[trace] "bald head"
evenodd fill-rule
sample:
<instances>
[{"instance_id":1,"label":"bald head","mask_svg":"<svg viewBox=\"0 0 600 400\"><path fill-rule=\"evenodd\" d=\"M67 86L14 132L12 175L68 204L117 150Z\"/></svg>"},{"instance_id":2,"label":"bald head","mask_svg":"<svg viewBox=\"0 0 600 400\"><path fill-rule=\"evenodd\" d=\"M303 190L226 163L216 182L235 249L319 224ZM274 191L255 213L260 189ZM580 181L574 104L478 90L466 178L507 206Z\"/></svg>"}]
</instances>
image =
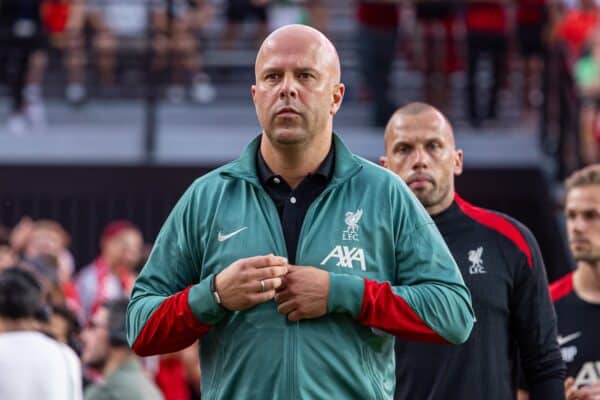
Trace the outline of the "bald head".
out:
<instances>
[{"instance_id":1,"label":"bald head","mask_svg":"<svg viewBox=\"0 0 600 400\"><path fill-rule=\"evenodd\" d=\"M331 139L333 128L333 118L342 104L345 87L340 81L340 64L338 55L332 43L319 31L303 25L288 25L274 31L265 40L259 50L255 64L255 83L251 89L253 100L260 125L267 140L261 142L261 149L263 156L269 152L268 144L273 144L273 149L286 153L287 160L293 158L304 161L309 153L324 158L331 145Z\"/></svg>"},{"instance_id":2,"label":"bald head","mask_svg":"<svg viewBox=\"0 0 600 400\"><path fill-rule=\"evenodd\" d=\"M388 122L385 129L384 142L386 150L390 144L390 141L393 137L395 132L404 130L411 131L416 129L425 128L439 133L450 146L455 147L454 133L451 125L447 118L437 109L429 104L418 102L412 102L396 110Z\"/></svg>"},{"instance_id":3,"label":"bald head","mask_svg":"<svg viewBox=\"0 0 600 400\"><path fill-rule=\"evenodd\" d=\"M319 31L309 26L297 24L286 25L273 31L263 42L257 54L255 65L255 73L257 73L266 60L272 57L281 51L290 52L304 52L308 49L313 52L318 53L318 58L323 63L329 74L333 83L339 83L341 78L341 69L339 57L336 49L329 39Z\"/></svg>"}]
</instances>

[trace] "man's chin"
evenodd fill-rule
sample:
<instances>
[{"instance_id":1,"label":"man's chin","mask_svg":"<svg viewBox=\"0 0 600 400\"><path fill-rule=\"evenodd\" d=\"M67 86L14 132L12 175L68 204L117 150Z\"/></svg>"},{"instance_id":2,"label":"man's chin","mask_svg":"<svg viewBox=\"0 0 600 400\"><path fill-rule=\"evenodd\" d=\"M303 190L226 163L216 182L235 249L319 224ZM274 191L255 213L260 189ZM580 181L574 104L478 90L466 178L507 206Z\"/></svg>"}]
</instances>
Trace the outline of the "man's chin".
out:
<instances>
[{"instance_id":1,"label":"man's chin","mask_svg":"<svg viewBox=\"0 0 600 400\"><path fill-rule=\"evenodd\" d=\"M577 262L581 261L589 263L593 265L599 264L600 260L600 254L592 254L591 252L587 251L572 251L574 260Z\"/></svg>"},{"instance_id":2,"label":"man's chin","mask_svg":"<svg viewBox=\"0 0 600 400\"><path fill-rule=\"evenodd\" d=\"M435 203L433 194L431 190L426 188L417 189L413 189L411 188L413 193L424 207L429 207Z\"/></svg>"},{"instance_id":3,"label":"man's chin","mask_svg":"<svg viewBox=\"0 0 600 400\"><path fill-rule=\"evenodd\" d=\"M307 138L306 134L303 130L291 128L292 129L277 129L270 135L271 141L275 144L283 146L291 146L300 144L306 142Z\"/></svg>"}]
</instances>

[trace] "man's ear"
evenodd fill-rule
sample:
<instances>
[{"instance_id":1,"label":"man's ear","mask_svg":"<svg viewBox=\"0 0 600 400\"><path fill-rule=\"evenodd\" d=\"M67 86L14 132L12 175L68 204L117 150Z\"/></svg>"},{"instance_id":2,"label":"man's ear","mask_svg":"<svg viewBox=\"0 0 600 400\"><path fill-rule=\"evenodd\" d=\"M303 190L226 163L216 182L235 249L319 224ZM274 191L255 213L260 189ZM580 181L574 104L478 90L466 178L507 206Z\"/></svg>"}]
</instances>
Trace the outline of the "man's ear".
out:
<instances>
[{"instance_id":1,"label":"man's ear","mask_svg":"<svg viewBox=\"0 0 600 400\"><path fill-rule=\"evenodd\" d=\"M345 85L342 83L340 83L335 85L333 94L332 98L333 100L331 104L330 115L334 115L337 113L341 106L345 92Z\"/></svg>"},{"instance_id":2,"label":"man's ear","mask_svg":"<svg viewBox=\"0 0 600 400\"><path fill-rule=\"evenodd\" d=\"M380 166L385 167L383 168L388 168L388 160L386 156L380 156L379 161Z\"/></svg>"},{"instance_id":3,"label":"man's ear","mask_svg":"<svg viewBox=\"0 0 600 400\"><path fill-rule=\"evenodd\" d=\"M463 170L463 150L459 149L455 151L454 174L456 176L458 176L462 174Z\"/></svg>"}]
</instances>

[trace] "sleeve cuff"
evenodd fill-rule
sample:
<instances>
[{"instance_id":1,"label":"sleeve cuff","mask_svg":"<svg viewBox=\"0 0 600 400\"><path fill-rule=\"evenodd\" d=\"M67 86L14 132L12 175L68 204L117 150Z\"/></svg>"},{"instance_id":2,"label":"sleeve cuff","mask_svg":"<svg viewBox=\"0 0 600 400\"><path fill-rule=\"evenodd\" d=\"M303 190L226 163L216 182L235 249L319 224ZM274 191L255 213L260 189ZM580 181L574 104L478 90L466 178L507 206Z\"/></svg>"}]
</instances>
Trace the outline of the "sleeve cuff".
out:
<instances>
[{"instance_id":1,"label":"sleeve cuff","mask_svg":"<svg viewBox=\"0 0 600 400\"><path fill-rule=\"evenodd\" d=\"M229 311L216 302L210 287L211 280L213 275L211 274L197 284L192 287L188 296L188 303L195 317L204 323L213 325L219 322Z\"/></svg>"},{"instance_id":2,"label":"sleeve cuff","mask_svg":"<svg viewBox=\"0 0 600 400\"><path fill-rule=\"evenodd\" d=\"M357 318L361 310L364 294L364 279L360 277L346 274L330 273L330 281L328 305L328 313L341 313L350 314L353 318Z\"/></svg>"}]
</instances>

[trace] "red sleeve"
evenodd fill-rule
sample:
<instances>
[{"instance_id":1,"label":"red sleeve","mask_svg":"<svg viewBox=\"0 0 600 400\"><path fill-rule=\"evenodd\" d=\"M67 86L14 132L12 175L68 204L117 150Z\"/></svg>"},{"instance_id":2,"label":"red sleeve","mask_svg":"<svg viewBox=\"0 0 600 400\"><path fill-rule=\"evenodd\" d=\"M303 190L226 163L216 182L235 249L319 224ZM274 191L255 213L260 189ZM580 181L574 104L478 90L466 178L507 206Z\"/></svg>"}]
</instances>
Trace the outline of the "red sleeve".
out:
<instances>
[{"instance_id":1,"label":"red sleeve","mask_svg":"<svg viewBox=\"0 0 600 400\"><path fill-rule=\"evenodd\" d=\"M417 314L402 297L398 296L392 291L392 287L388 282L380 283L376 281L365 279L365 285L363 301L361 310L357 319L361 324L377 328L408 340L414 340L422 342L445 343L450 343L428 327Z\"/></svg>"},{"instance_id":2,"label":"red sleeve","mask_svg":"<svg viewBox=\"0 0 600 400\"><path fill-rule=\"evenodd\" d=\"M211 329L212 325L200 322L193 314L188 302L188 296L191 286L186 289L178 293L167 298L153 313L137 337L132 347L136 354L143 356L161 353L168 353L178 351L191 345L199 338L205 334Z\"/></svg>"}]
</instances>

